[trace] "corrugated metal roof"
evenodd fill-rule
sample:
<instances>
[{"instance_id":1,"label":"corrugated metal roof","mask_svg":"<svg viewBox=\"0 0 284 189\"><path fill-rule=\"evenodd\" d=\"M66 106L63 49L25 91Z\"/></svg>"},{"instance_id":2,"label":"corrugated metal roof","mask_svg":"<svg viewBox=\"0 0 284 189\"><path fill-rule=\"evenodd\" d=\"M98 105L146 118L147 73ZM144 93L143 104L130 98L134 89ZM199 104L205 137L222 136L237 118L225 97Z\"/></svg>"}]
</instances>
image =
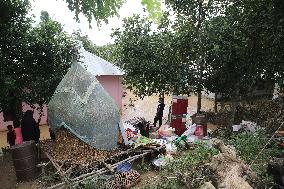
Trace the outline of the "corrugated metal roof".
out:
<instances>
[{"instance_id":1,"label":"corrugated metal roof","mask_svg":"<svg viewBox=\"0 0 284 189\"><path fill-rule=\"evenodd\" d=\"M120 69L120 68L109 62L87 51L82 47L81 47L79 51L80 53L81 59L80 57L79 63L84 67L92 74L97 76L104 75L121 75L125 74Z\"/></svg>"}]
</instances>

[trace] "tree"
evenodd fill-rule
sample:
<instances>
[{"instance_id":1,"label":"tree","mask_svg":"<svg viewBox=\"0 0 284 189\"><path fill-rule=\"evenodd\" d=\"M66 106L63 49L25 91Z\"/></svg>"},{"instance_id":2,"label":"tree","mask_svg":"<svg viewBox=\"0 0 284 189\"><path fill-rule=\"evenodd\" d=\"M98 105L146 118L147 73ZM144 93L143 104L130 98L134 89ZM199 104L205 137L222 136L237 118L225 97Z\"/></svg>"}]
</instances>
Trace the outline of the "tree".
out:
<instances>
[{"instance_id":1,"label":"tree","mask_svg":"<svg viewBox=\"0 0 284 189\"><path fill-rule=\"evenodd\" d=\"M30 37L29 50L30 54L26 61L33 63L34 67L30 63L26 69L32 75L26 76L30 78L29 83L29 87L32 91L27 95L29 103L47 103L53 94L57 86L62 79L66 73L71 64L78 59L77 45L73 38L63 31L62 25L56 21L51 19L46 11L41 11L41 22L29 32Z\"/></svg>"},{"instance_id":2,"label":"tree","mask_svg":"<svg viewBox=\"0 0 284 189\"><path fill-rule=\"evenodd\" d=\"M73 33L76 39L82 42L84 49L110 62L116 64L117 60L117 49L115 44L109 44L101 46L98 46L91 41L87 35L82 35L81 31L80 30Z\"/></svg>"},{"instance_id":3,"label":"tree","mask_svg":"<svg viewBox=\"0 0 284 189\"><path fill-rule=\"evenodd\" d=\"M21 105L23 101L29 104L39 103L43 104L48 102L54 92L56 87L67 71L73 61L77 59L77 53L74 40L63 31L61 25L57 22L50 19L45 12L41 16L44 18L40 24L32 29L31 23L32 21L28 14L30 7L28 1L23 0L17 1L3 0L0 5L8 12L2 20L0 30L1 34L0 39L0 79L1 83L0 96L0 107L3 112L10 115L17 125L22 114Z\"/></svg>"},{"instance_id":4,"label":"tree","mask_svg":"<svg viewBox=\"0 0 284 189\"><path fill-rule=\"evenodd\" d=\"M4 118L11 119L10 117L19 117L21 113L19 109L23 95L22 89L24 89L26 82L24 79L25 73L24 67L26 62L25 63L26 54L28 54L28 48L26 44L28 37L28 32L31 26L31 19L27 16L30 5L28 1L15 1L5 0L0 2L1 11L0 34L1 32L0 39L0 84L0 108L5 114ZM10 115L9 118L5 115Z\"/></svg>"},{"instance_id":5,"label":"tree","mask_svg":"<svg viewBox=\"0 0 284 189\"><path fill-rule=\"evenodd\" d=\"M93 18L96 22L97 21L99 25L101 21L106 22L107 22L110 17L117 16L119 8L122 6L125 1L123 0L76 0L78 1L64 0L68 3L68 7L71 11L75 12L75 14L77 21L79 21L79 17L78 17L80 13L87 17L87 18L90 24ZM153 19L154 20L159 20L159 19L161 15L161 4L160 0L141 0L141 4L146 7L146 8L149 13L149 18Z\"/></svg>"},{"instance_id":6,"label":"tree","mask_svg":"<svg viewBox=\"0 0 284 189\"><path fill-rule=\"evenodd\" d=\"M132 90L141 97L155 93L160 93L161 95L170 93L181 94L185 92L188 93L187 79L183 76L187 76L187 67L179 60L178 51L176 51L177 46L175 33L169 30L169 21L165 16L156 32L151 30L151 23L145 18L141 18L137 15L124 20L123 28L117 30L113 33L113 37L115 37L116 46L118 50L118 64L125 72L124 81L128 86Z\"/></svg>"},{"instance_id":7,"label":"tree","mask_svg":"<svg viewBox=\"0 0 284 189\"><path fill-rule=\"evenodd\" d=\"M283 70L284 66L283 56L279 54L283 49L283 24L279 15L278 4L274 1L259 0L255 1L240 1L232 3L227 7L223 15L221 15L207 22L206 30L208 35L208 42L211 46L206 55L206 61L211 63L207 71L208 77L205 85L208 90L228 96L233 102L231 123L228 125L229 127L233 124L237 106L242 99L248 96L255 83L260 79L283 82Z\"/></svg>"},{"instance_id":8,"label":"tree","mask_svg":"<svg viewBox=\"0 0 284 189\"><path fill-rule=\"evenodd\" d=\"M225 7L228 3L228 1L201 0L166 0L166 5L174 11L177 17L175 26L176 25L178 32L182 35L184 39L181 39L183 42L181 50L182 61L187 64L190 69L190 73L193 74L194 79L192 81L191 85L198 96L197 107L197 112L200 112L201 108L201 93L204 88L204 82L207 62L206 62L205 58L207 51L208 44L206 33L204 30L204 26L207 21L215 17L216 15L221 14Z\"/></svg>"}]
</instances>

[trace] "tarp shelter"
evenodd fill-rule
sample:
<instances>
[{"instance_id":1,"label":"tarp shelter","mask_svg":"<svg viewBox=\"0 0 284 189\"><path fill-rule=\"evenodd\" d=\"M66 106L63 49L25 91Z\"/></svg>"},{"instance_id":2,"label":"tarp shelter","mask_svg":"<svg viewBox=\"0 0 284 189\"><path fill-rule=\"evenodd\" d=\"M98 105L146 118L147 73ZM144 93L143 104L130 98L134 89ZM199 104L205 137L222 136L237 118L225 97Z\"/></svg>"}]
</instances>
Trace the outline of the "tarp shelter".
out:
<instances>
[{"instance_id":1,"label":"tarp shelter","mask_svg":"<svg viewBox=\"0 0 284 189\"><path fill-rule=\"evenodd\" d=\"M73 63L71 67L58 86L53 96L48 104L48 117L49 121L48 123L51 129L56 132L61 128L65 127L83 141L96 148L101 149L112 149L117 147L119 128L119 120L120 122L119 110L113 98L109 95L96 78L96 76L91 73L90 70L77 63Z\"/></svg>"}]
</instances>

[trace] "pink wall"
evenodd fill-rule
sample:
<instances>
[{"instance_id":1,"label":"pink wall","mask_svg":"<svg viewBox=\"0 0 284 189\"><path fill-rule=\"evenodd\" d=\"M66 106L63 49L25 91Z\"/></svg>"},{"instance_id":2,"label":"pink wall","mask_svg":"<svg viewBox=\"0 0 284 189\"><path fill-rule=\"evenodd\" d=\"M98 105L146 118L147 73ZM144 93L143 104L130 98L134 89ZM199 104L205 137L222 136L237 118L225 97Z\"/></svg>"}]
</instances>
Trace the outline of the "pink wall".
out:
<instances>
[{"instance_id":1,"label":"pink wall","mask_svg":"<svg viewBox=\"0 0 284 189\"><path fill-rule=\"evenodd\" d=\"M4 122L4 119L2 111L0 114L0 131L8 130L7 129L8 124L9 125L13 125L13 122L12 121Z\"/></svg>"},{"instance_id":2,"label":"pink wall","mask_svg":"<svg viewBox=\"0 0 284 189\"><path fill-rule=\"evenodd\" d=\"M7 125L13 125L13 122L12 121L4 122L4 119L2 111L0 114L0 131L8 130L7 129ZM47 108L45 105L43 109L43 114L44 114L41 119L40 125L47 124ZM24 103L22 103L23 112L26 112L28 110L33 110L28 104ZM33 116L36 121L38 120L39 116L39 112L36 110L34 110L34 116ZM34 105L37 107L38 107L38 105Z\"/></svg>"},{"instance_id":3,"label":"pink wall","mask_svg":"<svg viewBox=\"0 0 284 189\"><path fill-rule=\"evenodd\" d=\"M115 101L120 110L122 110L122 103L123 87L121 81L120 76L114 75L103 75L101 76L96 76L96 77L101 84L104 88Z\"/></svg>"}]
</instances>

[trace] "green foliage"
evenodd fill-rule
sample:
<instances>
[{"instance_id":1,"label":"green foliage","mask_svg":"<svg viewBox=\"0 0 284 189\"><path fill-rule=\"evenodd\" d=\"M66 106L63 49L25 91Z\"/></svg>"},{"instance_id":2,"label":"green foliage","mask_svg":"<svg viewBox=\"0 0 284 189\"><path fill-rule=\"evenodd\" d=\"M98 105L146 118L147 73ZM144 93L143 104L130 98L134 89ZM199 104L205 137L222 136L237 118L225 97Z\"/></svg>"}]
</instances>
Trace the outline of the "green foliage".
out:
<instances>
[{"instance_id":1,"label":"green foliage","mask_svg":"<svg viewBox=\"0 0 284 189\"><path fill-rule=\"evenodd\" d=\"M8 112L15 112L14 108L19 102L17 99L21 98L23 86L25 85L25 81L23 80L26 54L28 54L27 40L29 39L28 32L31 26L31 19L27 16L30 5L28 1L15 1L5 0L0 2L0 9L1 7L0 16L0 58L0 111L5 110Z\"/></svg>"},{"instance_id":2,"label":"green foliage","mask_svg":"<svg viewBox=\"0 0 284 189\"><path fill-rule=\"evenodd\" d=\"M235 147L236 150L241 159L246 161L249 165L250 164L252 169L261 179L268 187L274 186L274 180L273 182L272 176L267 173L267 165L268 161L274 157L279 157L281 154L281 150L276 142L272 141L270 143L264 150L263 148L264 148L269 139L267 135L266 134L265 130L259 130L255 133L244 132L237 134L233 135L228 141L228 143ZM259 152L263 149L263 150L259 155Z\"/></svg>"},{"instance_id":3,"label":"green foliage","mask_svg":"<svg viewBox=\"0 0 284 189\"><path fill-rule=\"evenodd\" d=\"M88 51L110 62L115 64L117 61L117 49L115 44L109 44L101 46L98 46L93 43L89 38L87 35L82 35L80 31L76 31L74 34L76 39L77 39L82 42L83 47Z\"/></svg>"},{"instance_id":4,"label":"green foliage","mask_svg":"<svg viewBox=\"0 0 284 189\"><path fill-rule=\"evenodd\" d=\"M95 186L97 185L91 180L89 180L81 187L77 187L77 189L92 189L97 188Z\"/></svg>"},{"instance_id":5,"label":"green foliage","mask_svg":"<svg viewBox=\"0 0 284 189\"><path fill-rule=\"evenodd\" d=\"M69 0L65 0L68 4L68 8L75 13L76 20L79 21L79 14L82 13L88 20L90 24L93 19L100 25L101 21L102 21L107 23L109 18L114 16L118 16L118 12L120 7L125 3L125 0L79 0L75 1ZM159 0L141 0L141 4L145 7L149 14L149 18L153 20L158 22L160 20L161 16L161 1Z\"/></svg>"},{"instance_id":6,"label":"green foliage","mask_svg":"<svg viewBox=\"0 0 284 189\"><path fill-rule=\"evenodd\" d=\"M75 15L78 22L79 20L79 14L82 13L88 20L90 24L93 18L95 20L99 23L102 21L107 22L109 17L111 17L117 15L119 9L122 5L123 4L123 0L77 0L79 1L66 0L67 4L68 2L68 7L71 11L75 12Z\"/></svg>"},{"instance_id":7,"label":"green foliage","mask_svg":"<svg viewBox=\"0 0 284 189\"><path fill-rule=\"evenodd\" d=\"M197 142L199 143L195 143L194 148L193 150L189 150L184 153L181 157L173 159L166 167L165 169L169 172L174 172L178 170L180 171L184 171L192 169L192 167L210 162L212 157L215 155L216 155L220 152L218 150L212 147L212 148L207 147L205 143L201 142Z\"/></svg>"},{"instance_id":8,"label":"green foliage","mask_svg":"<svg viewBox=\"0 0 284 189\"><path fill-rule=\"evenodd\" d=\"M212 180L213 173L212 172L207 165L211 160L213 156L218 154L219 152L218 150L212 147L212 148L207 147L205 143L201 142L197 142L199 143L195 143L195 147L191 150L184 151L181 155L168 162L168 163L159 175L160 178L152 182L147 184L144 188L162 188L166 189L171 188L181 188L185 186L192 188L196 188L200 187L203 183L207 181Z\"/></svg>"},{"instance_id":9,"label":"green foliage","mask_svg":"<svg viewBox=\"0 0 284 189\"><path fill-rule=\"evenodd\" d=\"M143 159L140 165L139 163L137 166L137 169L141 175L142 174L145 173L151 170L151 165L149 163L145 162L144 161Z\"/></svg>"},{"instance_id":10,"label":"green foliage","mask_svg":"<svg viewBox=\"0 0 284 189\"><path fill-rule=\"evenodd\" d=\"M170 179L162 179L164 180L159 180L153 183L149 183L141 187L143 189L179 189L183 187L184 185L176 180Z\"/></svg>"},{"instance_id":11,"label":"green foliage","mask_svg":"<svg viewBox=\"0 0 284 189\"><path fill-rule=\"evenodd\" d=\"M256 133L244 132L238 134L232 135L232 136L229 140L229 144L233 145L236 149L241 158L250 164L251 163L253 162L260 151L265 145L268 142L268 138L264 130L258 130ZM281 152L281 151L276 142L272 141L271 144L260 153L257 159L257 163L264 162L265 162L273 157L279 156Z\"/></svg>"},{"instance_id":12,"label":"green foliage","mask_svg":"<svg viewBox=\"0 0 284 189\"><path fill-rule=\"evenodd\" d=\"M28 87L33 90L26 96L28 97L27 101L30 103L47 103L53 94L57 86L62 79L73 62L77 60L78 55L75 42L68 34L63 31L61 24L51 19L47 15L42 14L42 18L45 17L38 25L31 30L30 35L30 44L29 48L30 52L30 56L27 58L30 63L26 65L25 69L29 74L26 79L30 82Z\"/></svg>"},{"instance_id":13,"label":"green foliage","mask_svg":"<svg viewBox=\"0 0 284 189\"><path fill-rule=\"evenodd\" d=\"M28 15L30 8L28 1L22 0L13 1L5 0L1 2L1 8L4 7L7 15L4 13L0 23L0 69L0 103L1 111L7 112L17 120L19 119L21 112L21 103L26 102L30 104L38 103L40 106L48 102L58 84L67 71L73 61L77 60L77 52L74 40L63 31L61 24L55 21L51 20L46 12L42 12L42 21L34 27L31 26L32 20Z\"/></svg>"},{"instance_id":14,"label":"green foliage","mask_svg":"<svg viewBox=\"0 0 284 189\"><path fill-rule=\"evenodd\" d=\"M246 97L253 88L254 84L261 79L269 81L279 81L283 84L283 65L284 58L277 53L283 50L283 39L281 33L283 33L283 18L280 18L275 12L281 3L275 5L276 1L258 0L251 1L242 1L230 3L225 9L223 14L214 18L209 20L205 25L208 38L209 49L207 52L206 61L210 63L208 69L208 76L205 85L208 90L221 93L227 96L234 97L235 92L239 89L239 95Z\"/></svg>"},{"instance_id":15,"label":"green foliage","mask_svg":"<svg viewBox=\"0 0 284 189\"><path fill-rule=\"evenodd\" d=\"M54 173L56 172L50 171L46 173L41 177L40 176L41 181L50 185L51 185L57 181L58 181L58 178L56 174Z\"/></svg>"},{"instance_id":16,"label":"green foliage","mask_svg":"<svg viewBox=\"0 0 284 189\"><path fill-rule=\"evenodd\" d=\"M141 18L137 15L134 16L125 20L122 28L116 30L113 34L116 43L118 58L118 64L125 72L124 81L128 86L131 89L141 97L157 93L165 94L173 92L176 94L185 94L189 93L188 86L190 75L187 75L187 67L183 62L179 61L179 56L177 56L178 51L177 51L179 43L177 43L175 35L167 26L171 23L165 15L157 32L151 32L152 23L145 18Z\"/></svg>"},{"instance_id":17,"label":"green foliage","mask_svg":"<svg viewBox=\"0 0 284 189\"><path fill-rule=\"evenodd\" d=\"M152 20L156 21L160 21L162 15L161 8L161 4L160 0L142 0L141 3L142 5L146 7L146 8L149 13L149 18Z\"/></svg>"},{"instance_id":18,"label":"green foliage","mask_svg":"<svg viewBox=\"0 0 284 189\"><path fill-rule=\"evenodd\" d=\"M79 184L76 188L77 189L109 189L112 184L111 177L109 176L104 176L102 175L98 177L95 177L88 179L85 181Z\"/></svg>"}]
</instances>

